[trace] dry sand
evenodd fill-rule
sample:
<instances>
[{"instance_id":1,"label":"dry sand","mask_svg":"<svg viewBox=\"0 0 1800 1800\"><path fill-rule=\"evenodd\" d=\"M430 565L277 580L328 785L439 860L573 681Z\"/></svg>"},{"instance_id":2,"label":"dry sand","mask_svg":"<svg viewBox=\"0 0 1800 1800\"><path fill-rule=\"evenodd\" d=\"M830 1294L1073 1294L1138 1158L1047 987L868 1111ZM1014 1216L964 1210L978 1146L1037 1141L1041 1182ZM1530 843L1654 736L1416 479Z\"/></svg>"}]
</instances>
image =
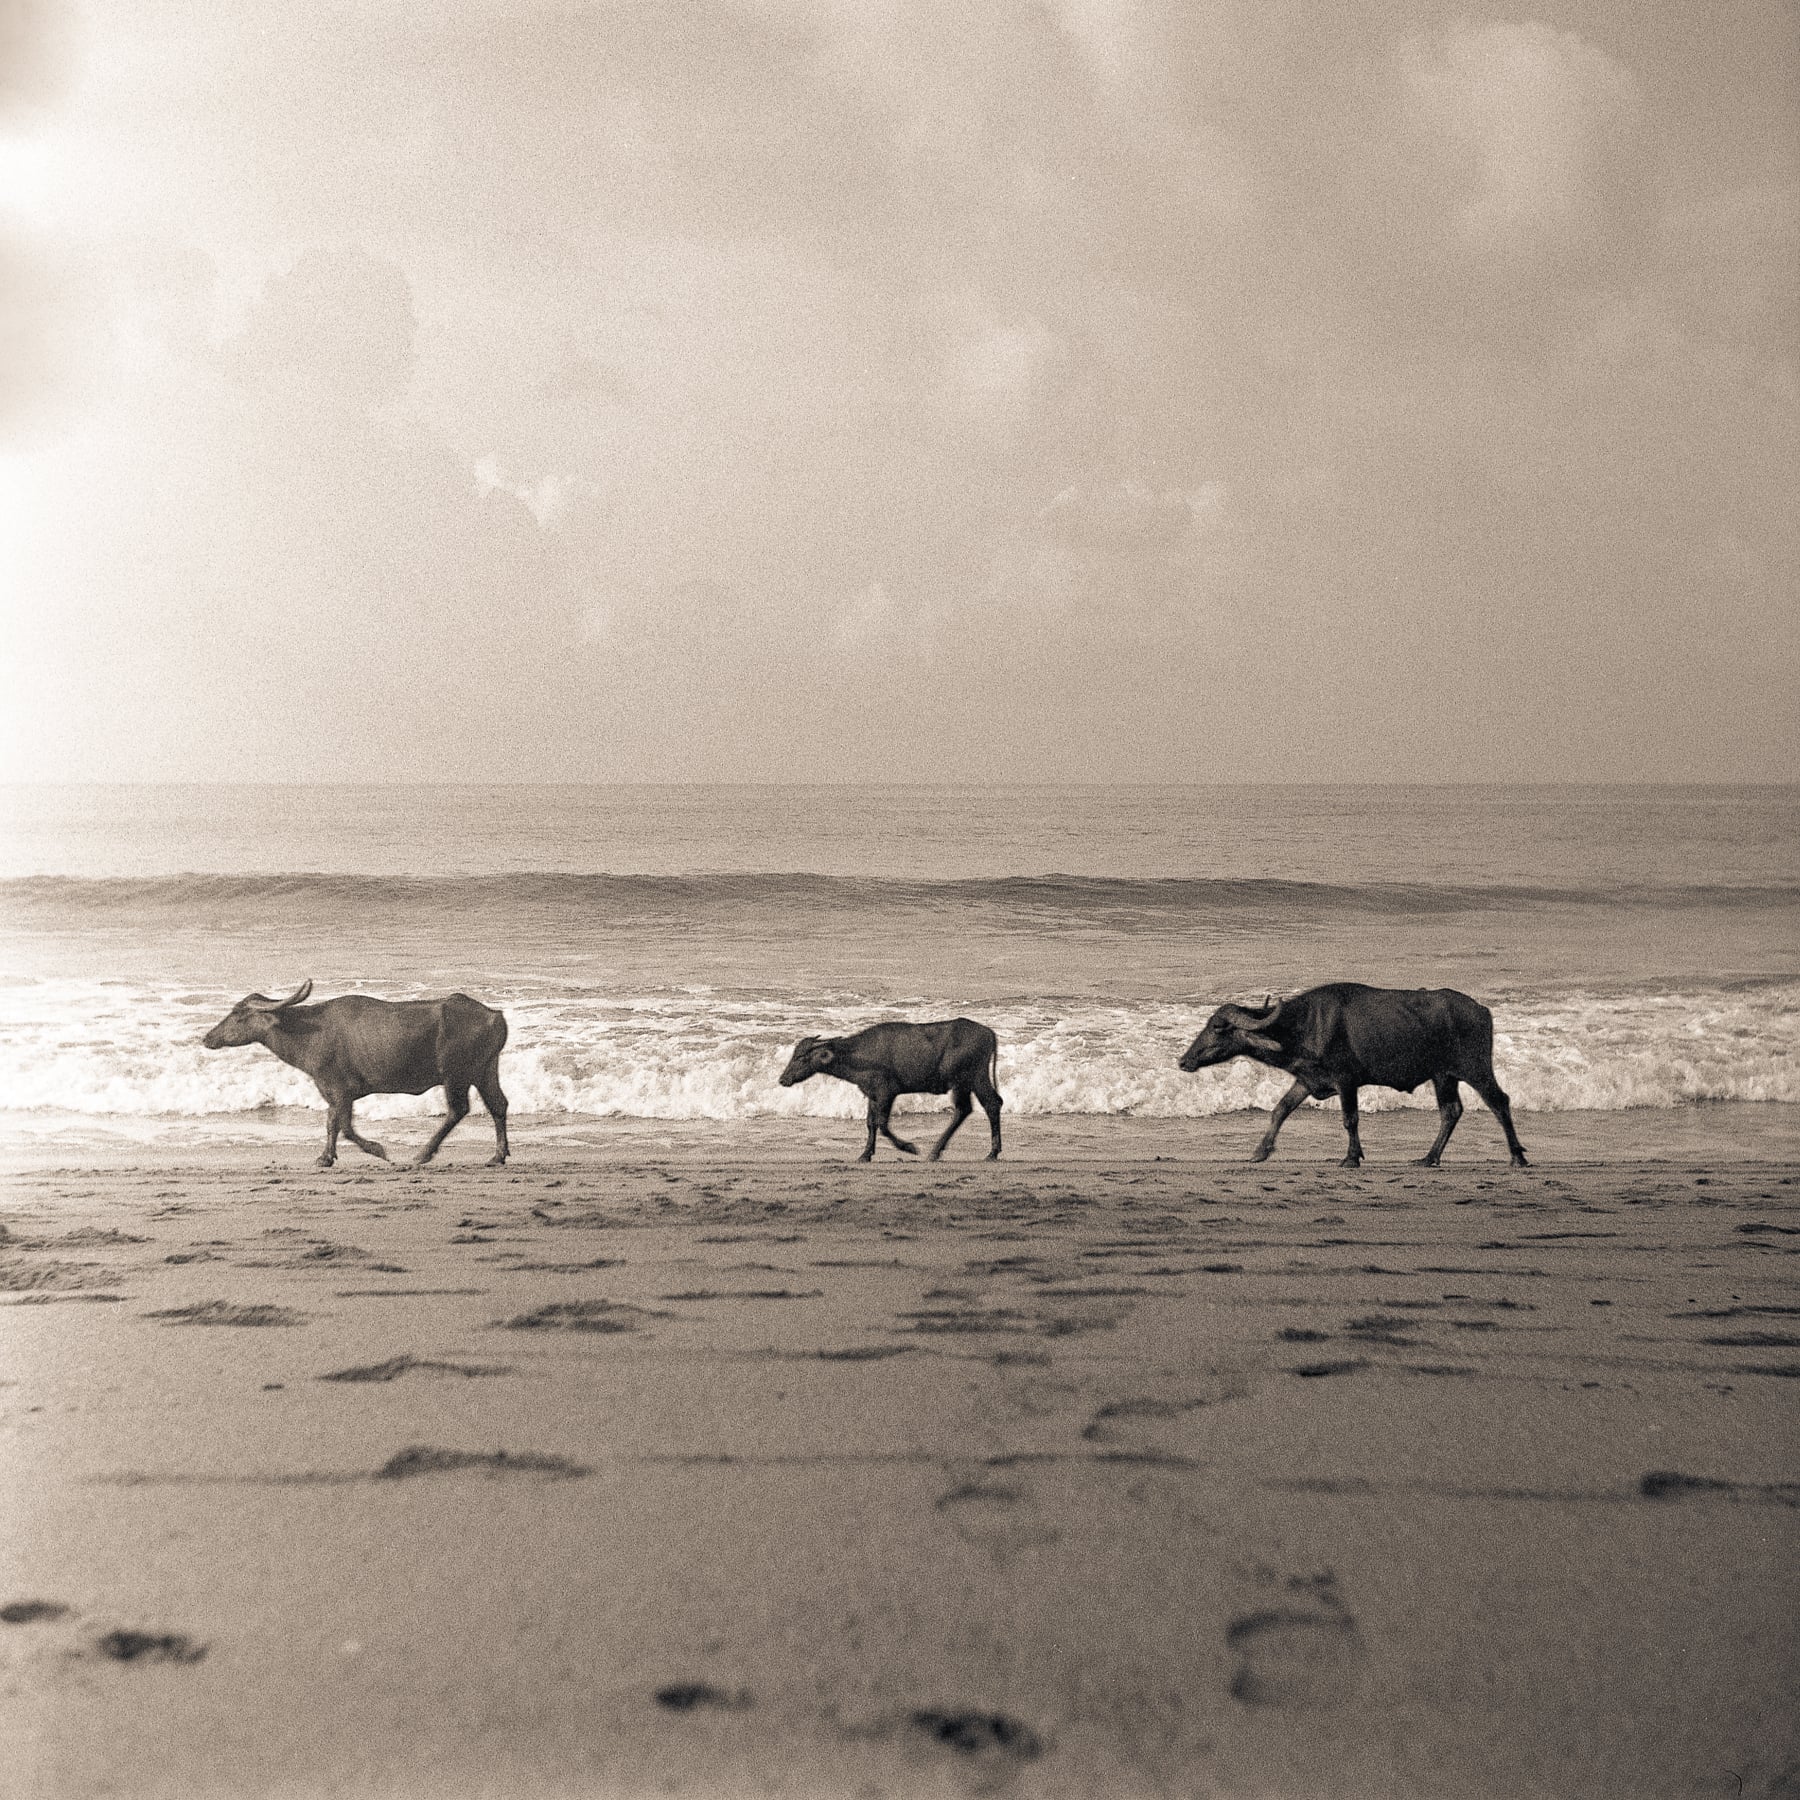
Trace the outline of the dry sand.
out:
<instances>
[{"instance_id":1,"label":"dry sand","mask_svg":"<svg viewBox=\"0 0 1800 1800\"><path fill-rule=\"evenodd\" d=\"M1275 1163L1243 1163L1255 1123L1013 1130L1008 1162L984 1166L973 1126L941 1166L848 1164L858 1129L616 1138L611 1154L518 1133L519 1161L491 1172L478 1120L422 1175L357 1160L314 1174L308 1141L265 1155L14 1172L1 1213L0 1788L29 1796L1105 1795L1766 1797L1799 1793L1800 1203L1789 1109L1525 1121L1538 1168L1513 1172L1473 1110L1443 1171L1407 1167L1428 1120L1367 1119L1368 1166L1339 1171L1334 1118L1296 1119Z\"/></svg>"}]
</instances>

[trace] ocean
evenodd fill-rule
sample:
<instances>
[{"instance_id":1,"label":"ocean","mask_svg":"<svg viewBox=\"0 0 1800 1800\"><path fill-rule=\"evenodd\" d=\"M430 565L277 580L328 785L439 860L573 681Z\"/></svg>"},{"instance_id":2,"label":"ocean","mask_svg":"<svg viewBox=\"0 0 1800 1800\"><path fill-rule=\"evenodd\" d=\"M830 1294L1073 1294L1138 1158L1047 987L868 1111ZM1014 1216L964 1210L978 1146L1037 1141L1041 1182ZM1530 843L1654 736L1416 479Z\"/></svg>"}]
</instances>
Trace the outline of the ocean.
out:
<instances>
[{"instance_id":1,"label":"ocean","mask_svg":"<svg viewBox=\"0 0 1800 1800\"><path fill-rule=\"evenodd\" d=\"M311 977L317 998L355 990L398 998L460 989L507 1010L512 1035L502 1066L519 1145L538 1121L857 1117L861 1098L841 1083L775 1084L793 1041L893 1017L975 1016L996 1027L1008 1114L1192 1118L1270 1106L1286 1079L1244 1063L1187 1077L1175 1060L1214 1004L1340 979L1467 990L1495 1010L1497 1071L1520 1111L1681 1107L1711 1101L1800 1102L1800 790L1787 787L0 787L0 1139L261 1142L323 1111L311 1084L260 1050L206 1053L199 1038L246 991L282 994ZM363 1115L419 1117L442 1108L434 1096L370 1099ZM1369 1090L1368 1109L1432 1102Z\"/></svg>"}]
</instances>

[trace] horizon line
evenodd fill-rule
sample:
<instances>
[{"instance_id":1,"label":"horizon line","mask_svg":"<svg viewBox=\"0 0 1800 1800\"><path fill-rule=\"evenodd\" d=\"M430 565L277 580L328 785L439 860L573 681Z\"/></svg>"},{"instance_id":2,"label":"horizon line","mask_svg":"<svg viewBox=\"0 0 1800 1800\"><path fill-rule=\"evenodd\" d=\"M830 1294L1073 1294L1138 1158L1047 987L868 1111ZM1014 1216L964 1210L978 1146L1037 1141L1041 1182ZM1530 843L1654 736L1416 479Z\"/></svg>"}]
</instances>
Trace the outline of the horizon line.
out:
<instances>
[{"instance_id":1,"label":"horizon line","mask_svg":"<svg viewBox=\"0 0 1800 1800\"><path fill-rule=\"evenodd\" d=\"M237 780L67 778L63 779L0 779L0 789L383 789L429 791L484 789L522 790L687 789L862 791L909 791L951 789L981 792L1014 789L1315 789L1368 790L1427 789L1615 789L1800 788L1800 776L1745 778L1716 777L1467 779L1463 780L1221 779L1124 780L1103 778L1071 779L868 781L717 780L704 778L644 779L448 781L439 780L306 778Z\"/></svg>"}]
</instances>

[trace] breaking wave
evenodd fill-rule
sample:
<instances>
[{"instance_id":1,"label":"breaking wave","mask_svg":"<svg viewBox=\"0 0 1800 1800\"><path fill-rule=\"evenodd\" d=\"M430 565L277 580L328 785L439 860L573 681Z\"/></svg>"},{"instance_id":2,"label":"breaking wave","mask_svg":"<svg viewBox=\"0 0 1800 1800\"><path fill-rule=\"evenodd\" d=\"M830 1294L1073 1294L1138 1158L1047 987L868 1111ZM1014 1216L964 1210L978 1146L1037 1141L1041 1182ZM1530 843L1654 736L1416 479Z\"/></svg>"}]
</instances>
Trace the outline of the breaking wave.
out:
<instances>
[{"instance_id":1,"label":"breaking wave","mask_svg":"<svg viewBox=\"0 0 1800 1800\"><path fill-rule=\"evenodd\" d=\"M1302 918L1441 916L1461 913L1648 905L1661 909L1755 910L1800 907L1800 884L1604 884L1577 886L1469 885L1400 882L1333 883L1288 879L1094 877L1055 875L929 880L797 874L612 875L551 872L439 877L308 874L83 878L39 875L0 881L0 916L28 928L175 918L240 923L255 919L407 917L476 913L535 919L556 913L592 922L660 921L743 912L760 918L936 909L1058 920L1282 914Z\"/></svg>"},{"instance_id":2,"label":"breaking wave","mask_svg":"<svg viewBox=\"0 0 1800 1800\"><path fill-rule=\"evenodd\" d=\"M512 1028L502 1075L516 1113L679 1120L858 1115L862 1099L846 1085L821 1079L784 1091L775 1080L795 1039L809 1031L847 1032L896 1011L850 995L822 1005L783 994L668 990L625 998L584 994L489 996L504 1005ZM1540 996L1497 1003L1496 1070L1518 1106L1547 1111L1677 1106L1706 1101L1800 1101L1800 983L1776 981L1708 991ZM236 996L178 992L106 981L18 980L0 988L0 1112L42 1111L124 1119L241 1115L322 1104L309 1081L259 1049L206 1053L198 1040ZM982 1009L1001 1035L999 1078L1010 1112L1191 1118L1271 1106L1286 1079L1244 1061L1189 1077L1174 1064L1200 1022L1191 1006L1165 1002L1079 1002L999 1005ZM441 1109L438 1097L378 1097L363 1104L370 1116L418 1115ZM1431 1105L1430 1089L1409 1097L1368 1089L1366 1107Z\"/></svg>"}]
</instances>

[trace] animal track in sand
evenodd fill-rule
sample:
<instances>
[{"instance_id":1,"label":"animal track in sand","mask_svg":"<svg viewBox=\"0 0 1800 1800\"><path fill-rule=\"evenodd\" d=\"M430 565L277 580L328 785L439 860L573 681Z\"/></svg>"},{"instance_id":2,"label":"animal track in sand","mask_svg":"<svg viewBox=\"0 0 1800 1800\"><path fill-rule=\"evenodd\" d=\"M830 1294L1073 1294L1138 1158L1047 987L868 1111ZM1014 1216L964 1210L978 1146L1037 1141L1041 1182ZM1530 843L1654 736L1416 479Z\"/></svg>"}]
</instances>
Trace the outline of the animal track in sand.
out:
<instances>
[{"instance_id":1,"label":"animal track in sand","mask_svg":"<svg viewBox=\"0 0 1800 1800\"><path fill-rule=\"evenodd\" d=\"M94 1649L109 1660L129 1664L156 1662L192 1664L201 1660L208 1654L208 1646L179 1633L156 1634L122 1629L109 1632L94 1640Z\"/></svg>"},{"instance_id":2,"label":"animal track in sand","mask_svg":"<svg viewBox=\"0 0 1800 1800\"><path fill-rule=\"evenodd\" d=\"M1043 1741L1029 1727L1007 1715L989 1712L924 1708L913 1711L906 1722L915 1731L965 1757L1023 1762L1035 1759L1043 1753Z\"/></svg>"},{"instance_id":3,"label":"animal track in sand","mask_svg":"<svg viewBox=\"0 0 1800 1800\"><path fill-rule=\"evenodd\" d=\"M12 1601L0 1606L0 1622L16 1625L52 1620L66 1616L71 1609L62 1603L41 1600Z\"/></svg>"},{"instance_id":4,"label":"animal track in sand","mask_svg":"<svg viewBox=\"0 0 1800 1800\"><path fill-rule=\"evenodd\" d=\"M1638 1491L1643 1498L1654 1500L1673 1500L1706 1498L1769 1503L1800 1508L1800 1483L1747 1483L1715 1478L1697 1477L1674 1471L1651 1471L1641 1478Z\"/></svg>"},{"instance_id":5,"label":"animal track in sand","mask_svg":"<svg viewBox=\"0 0 1800 1800\"><path fill-rule=\"evenodd\" d=\"M782 1288L778 1289L760 1289L726 1290L700 1289L658 1295L661 1300L693 1302L717 1300L795 1300L823 1297L823 1290L794 1290Z\"/></svg>"},{"instance_id":6,"label":"animal track in sand","mask_svg":"<svg viewBox=\"0 0 1800 1800\"><path fill-rule=\"evenodd\" d=\"M491 1476L518 1475L556 1480L576 1479L592 1474L592 1469L559 1456L530 1452L509 1453L503 1449L492 1452L470 1452L425 1445L413 1445L400 1450L374 1473L377 1480L398 1480L425 1476L476 1472Z\"/></svg>"},{"instance_id":7,"label":"animal track in sand","mask_svg":"<svg viewBox=\"0 0 1800 1800\"><path fill-rule=\"evenodd\" d=\"M403 1353L382 1363L348 1368L318 1376L317 1380L339 1382L387 1382L409 1373L474 1377L499 1376L512 1373L506 1365L470 1364L413 1357L410 1353Z\"/></svg>"},{"instance_id":8,"label":"animal track in sand","mask_svg":"<svg viewBox=\"0 0 1800 1800\"><path fill-rule=\"evenodd\" d=\"M317 1240L304 1249L284 1257L260 1260L246 1259L239 1265L248 1268L271 1268L298 1269L343 1263L360 1263L369 1261L370 1252L356 1246Z\"/></svg>"},{"instance_id":9,"label":"animal track in sand","mask_svg":"<svg viewBox=\"0 0 1800 1800\"><path fill-rule=\"evenodd\" d=\"M157 1310L144 1315L172 1325L258 1327L280 1327L297 1326L305 1322L306 1314L277 1305L261 1303L240 1305L220 1300L210 1300L179 1308Z\"/></svg>"},{"instance_id":10,"label":"animal track in sand","mask_svg":"<svg viewBox=\"0 0 1800 1800\"><path fill-rule=\"evenodd\" d=\"M49 1289L68 1290L117 1286L121 1277L105 1273L98 1265L49 1259L34 1261L7 1260L0 1263L0 1291L20 1292Z\"/></svg>"},{"instance_id":11,"label":"animal track in sand","mask_svg":"<svg viewBox=\"0 0 1800 1800\"><path fill-rule=\"evenodd\" d=\"M1226 1371L1213 1371L1207 1391L1172 1398L1154 1397L1132 1397L1104 1403L1096 1410L1080 1435L1088 1442L1107 1445L1139 1440L1157 1427L1175 1423L1200 1410L1248 1397L1251 1385L1242 1377Z\"/></svg>"},{"instance_id":12,"label":"animal track in sand","mask_svg":"<svg viewBox=\"0 0 1800 1800\"><path fill-rule=\"evenodd\" d=\"M501 1261L499 1272L585 1273L594 1270L622 1266L625 1258L600 1256L582 1261L557 1262L545 1261Z\"/></svg>"},{"instance_id":13,"label":"animal track in sand","mask_svg":"<svg viewBox=\"0 0 1800 1800\"><path fill-rule=\"evenodd\" d=\"M551 1303L494 1324L506 1329L557 1329L606 1334L624 1333L639 1330L646 1319L674 1317L670 1312L603 1299L591 1299Z\"/></svg>"},{"instance_id":14,"label":"animal track in sand","mask_svg":"<svg viewBox=\"0 0 1800 1800\"><path fill-rule=\"evenodd\" d=\"M1226 1644L1240 1661L1229 1686L1230 1695L1244 1705L1288 1710L1335 1707L1352 1698L1360 1682L1365 1653L1357 1625L1339 1597L1334 1577L1292 1577L1288 1582L1289 1603L1241 1615L1227 1626Z\"/></svg>"},{"instance_id":15,"label":"animal track in sand","mask_svg":"<svg viewBox=\"0 0 1800 1800\"><path fill-rule=\"evenodd\" d=\"M653 1696L657 1704L673 1711L688 1712L704 1707L725 1710L746 1710L754 1704L752 1695L747 1689L724 1690L702 1681L670 1684L656 1690Z\"/></svg>"},{"instance_id":16,"label":"animal track in sand","mask_svg":"<svg viewBox=\"0 0 1800 1800\"><path fill-rule=\"evenodd\" d=\"M1035 1499L1025 1488L976 1480L964 1483L940 1496L933 1505L961 1540L983 1550L1003 1565L1027 1550L1059 1542L1062 1532L1035 1516Z\"/></svg>"},{"instance_id":17,"label":"animal track in sand","mask_svg":"<svg viewBox=\"0 0 1800 1800\"><path fill-rule=\"evenodd\" d=\"M115 1293L93 1292L32 1292L3 1303L9 1306L34 1306L61 1303L119 1303L127 1296Z\"/></svg>"}]
</instances>

